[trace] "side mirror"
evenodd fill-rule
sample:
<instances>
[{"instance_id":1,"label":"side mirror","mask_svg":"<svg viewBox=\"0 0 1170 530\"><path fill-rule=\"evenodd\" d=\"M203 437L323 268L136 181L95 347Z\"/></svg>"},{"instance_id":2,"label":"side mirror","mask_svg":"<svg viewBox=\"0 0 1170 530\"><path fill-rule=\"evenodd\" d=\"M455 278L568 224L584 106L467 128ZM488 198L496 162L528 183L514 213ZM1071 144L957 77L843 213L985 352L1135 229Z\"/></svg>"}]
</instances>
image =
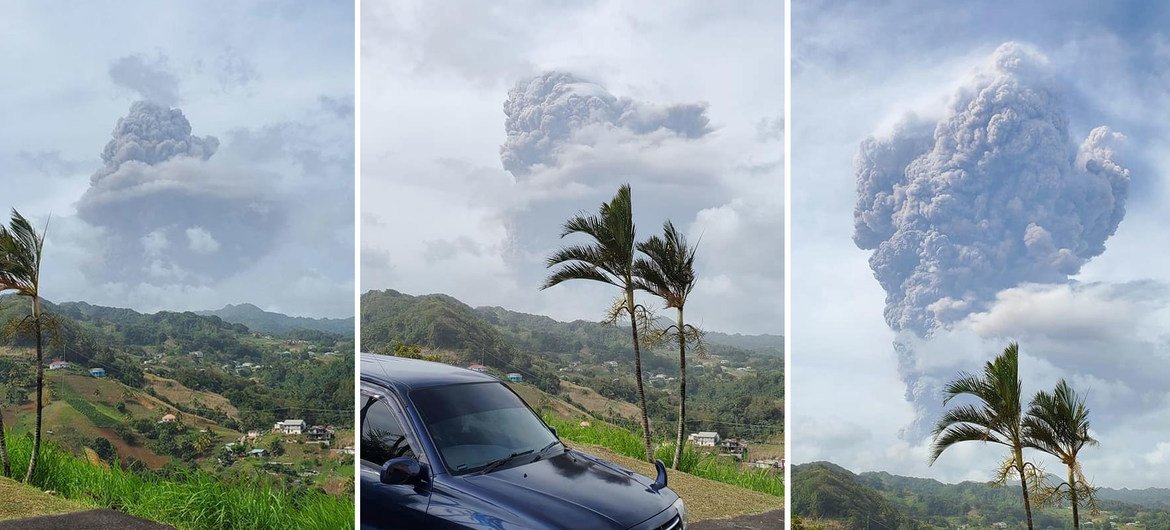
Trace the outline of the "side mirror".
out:
<instances>
[{"instance_id":1,"label":"side mirror","mask_svg":"<svg viewBox=\"0 0 1170 530\"><path fill-rule=\"evenodd\" d=\"M395 485L419 482L425 480L426 471L426 467L412 457L397 457L386 462L383 466L380 475L381 482L385 484Z\"/></svg>"}]
</instances>

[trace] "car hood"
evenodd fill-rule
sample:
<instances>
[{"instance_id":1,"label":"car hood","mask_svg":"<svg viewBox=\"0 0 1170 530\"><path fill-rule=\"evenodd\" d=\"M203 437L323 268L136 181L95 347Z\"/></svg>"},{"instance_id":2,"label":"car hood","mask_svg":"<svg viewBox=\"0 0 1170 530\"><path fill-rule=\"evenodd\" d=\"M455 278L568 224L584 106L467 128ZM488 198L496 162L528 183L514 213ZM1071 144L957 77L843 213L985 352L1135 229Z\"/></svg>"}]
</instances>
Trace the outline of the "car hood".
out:
<instances>
[{"instance_id":1,"label":"car hood","mask_svg":"<svg viewBox=\"0 0 1170 530\"><path fill-rule=\"evenodd\" d=\"M655 491L650 488L653 480L573 449L528 463L484 474L465 477L465 484L474 495L533 521L543 527L565 526L597 528L629 528L658 514L669 507L679 497L669 489Z\"/></svg>"}]
</instances>

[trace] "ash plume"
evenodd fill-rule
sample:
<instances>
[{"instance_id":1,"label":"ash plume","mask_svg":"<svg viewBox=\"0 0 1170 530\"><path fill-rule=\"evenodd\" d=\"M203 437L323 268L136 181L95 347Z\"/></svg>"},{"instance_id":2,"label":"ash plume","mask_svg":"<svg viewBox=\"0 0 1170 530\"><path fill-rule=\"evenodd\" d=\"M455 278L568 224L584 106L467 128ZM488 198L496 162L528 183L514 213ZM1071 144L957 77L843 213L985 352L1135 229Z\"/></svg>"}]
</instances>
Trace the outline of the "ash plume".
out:
<instances>
[{"instance_id":1,"label":"ash plume","mask_svg":"<svg viewBox=\"0 0 1170 530\"><path fill-rule=\"evenodd\" d=\"M1072 140L1060 86L1043 55L1028 46L1008 42L996 49L989 63L956 93L944 118L933 124L912 117L905 120L890 135L865 139L855 160L858 198L854 214L854 241L859 248L873 250L869 262L875 276L886 292L885 320L892 329L909 331L922 338L988 305L1001 290L1026 283L1055 284L1066 282L1091 258L1102 253L1124 215L1131 172L1114 159L1126 138L1104 126L1095 128L1078 144Z\"/></svg>"},{"instance_id":2,"label":"ash plume","mask_svg":"<svg viewBox=\"0 0 1170 530\"><path fill-rule=\"evenodd\" d=\"M639 102L626 98L618 98L599 85L564 72L547 72L540 75L519 81L510 91L504 104L506 139L500 150L503 167L517 178L527 177L536 167L557 165L558 157L565 146L574 143L574 135L587 127L596 126L621 130L633 136L642 136L664 130L683 138L700 138L711 131L704 103L662 105Z\"/></svg>"}]
</instances>

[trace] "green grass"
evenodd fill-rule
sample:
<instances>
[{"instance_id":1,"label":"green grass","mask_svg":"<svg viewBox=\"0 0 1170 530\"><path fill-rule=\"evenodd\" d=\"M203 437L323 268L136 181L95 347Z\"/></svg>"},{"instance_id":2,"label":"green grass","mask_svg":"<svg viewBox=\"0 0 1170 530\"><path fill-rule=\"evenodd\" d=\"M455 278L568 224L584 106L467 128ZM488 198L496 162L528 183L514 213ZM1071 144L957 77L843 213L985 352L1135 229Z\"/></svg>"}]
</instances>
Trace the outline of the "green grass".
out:
<instances>
[{"instance_id":1,"label":"green grass","mask_svg":"<svg viewBox=\"0 0 1170 530\"><path fill-rule=\"evenodd\" d=\"M0 521L19 519L81 511L89 508L78 502L45 493L31 486L9 479L0 477L0 499L4 500L0 505Z\"/></svg>"},{"instance_id":2,"label":"green grass","mask_svg":"<svg viewBox=\"0 0 1170 530\"><path fill-rule=\"evenodd\" d=\"M201 471L190 471L164 476L124 471L116 465L108 467L93 464L50 443L43 444L33 485L39 489L54 491L62 497L90 505L115 509L142 518L169 524L183 530L223 529L260 530L294 528L317 529L353 529L354 505L352 498L330 496L320 492L287 490L263 480L253 478L227 483ZM8 440L13 470L26 469L32 442L26 436L10 436Z\"/></svg>"},{"instance_id":3,"label":"green grass","mask_svg":"<svg viewBox=\"0 0 1170 530\"><path fill-rule=\"evenodd\" d=\"M81 396L73 389L69 385L58 382L54 382L51 387L54 395L67 403L73 408L90 420L94 425L100 428L112 428L122 421L99 410L92 403Z\"/></svg>"},{"instance_id":4,"label":"green grass","mask_svg":"<svg viewBox=\"0 0 1170 530\"><path fill-rule=\"evenodd\" d=\"M711 455L702 455L691 446L685 445L679 465L679 471L700 477L783 498L784 488L782 475L778 475L762 469L743 469L736 463ZM578 421L562 419L546 414L544 420L566 439L579 443L603 446L619 454L638 459L645 459L644 442L639 434L623 428L598 421L584 427ZM674 442L657 443L654 457L669 465L673 459Z\"/></svg>"}]
</instances>

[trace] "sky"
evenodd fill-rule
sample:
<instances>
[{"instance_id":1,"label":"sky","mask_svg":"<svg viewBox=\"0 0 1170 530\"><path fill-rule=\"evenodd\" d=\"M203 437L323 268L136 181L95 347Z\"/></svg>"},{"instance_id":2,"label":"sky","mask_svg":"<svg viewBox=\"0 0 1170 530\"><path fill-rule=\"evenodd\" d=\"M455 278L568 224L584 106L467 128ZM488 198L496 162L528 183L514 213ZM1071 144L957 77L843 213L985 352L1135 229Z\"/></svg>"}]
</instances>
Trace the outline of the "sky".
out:
<instances>
[{"instance_id":1,"label":"sky","mask_svg":"<svg viewBox=\"0 0 1170 530\"><path fill-rule=\"evenodd\" d=\"M154 2L91 2L64 9L32 1L5 3L0 18L0 69L11 73L0 79L0 113L7 123L0 131L0 184L5 191L0 207L14 207L40 227L49 221L42 268L42 296L54 302L79 301L146 311L211 309L247 302L272 311L312 317L353 316L354 264L354 11L347 3L216 2L158 5Z\"/></svg>"},{"instance_id":2,"label":"sky","mask_svg":"<svg viewBox=\"0 0 1170 530\"><path fill-rule=\"evenodd\" d=\"M1164 377L1170 358L1170 236L1164 228L1170 220L1170 148L1170 8L1144 3L993 2L944 6L910 1L793 3L792 68L792 212L791 449L794 463L828 460L856 471L881 471L953 482L991 479L1005 452L997 446L969 443L948 449L933 466L928 466L930 429L942 410L942 385L962 371L975 372L1013 341L1019 341L1024 394L1052 389L1062 377L1087 396L1093 434L1101 443L1080 453L1084 470L1095 486L1170 487L1170 380ZM1052 472L1063 468L1051 457L1026 453Z\"/></svg>"},{"instance_id":3,"label":"sky","mask_svg":"<svg viewBox=\"0 0 1170 530\"><path fill-rule=\"evenodd\" d=\"M555 3L514 1L501 3L367 2L362 7L361 291L390 288L410 294L446 293L474 306L495 306L567 320L601 320L617 292L610 285L572 281L541 292L545 257L560 245L585 241L559 237L562 222L578 212L595 213L625 182L631 185L638 237L661 233L667 219L698 244L697 285L687 304L688 320L709 330L745 333L783 333L783 11L781 2L755 2L732 7L697 1L645 4L612 1Z\"/></svg>"}]
</instances>

